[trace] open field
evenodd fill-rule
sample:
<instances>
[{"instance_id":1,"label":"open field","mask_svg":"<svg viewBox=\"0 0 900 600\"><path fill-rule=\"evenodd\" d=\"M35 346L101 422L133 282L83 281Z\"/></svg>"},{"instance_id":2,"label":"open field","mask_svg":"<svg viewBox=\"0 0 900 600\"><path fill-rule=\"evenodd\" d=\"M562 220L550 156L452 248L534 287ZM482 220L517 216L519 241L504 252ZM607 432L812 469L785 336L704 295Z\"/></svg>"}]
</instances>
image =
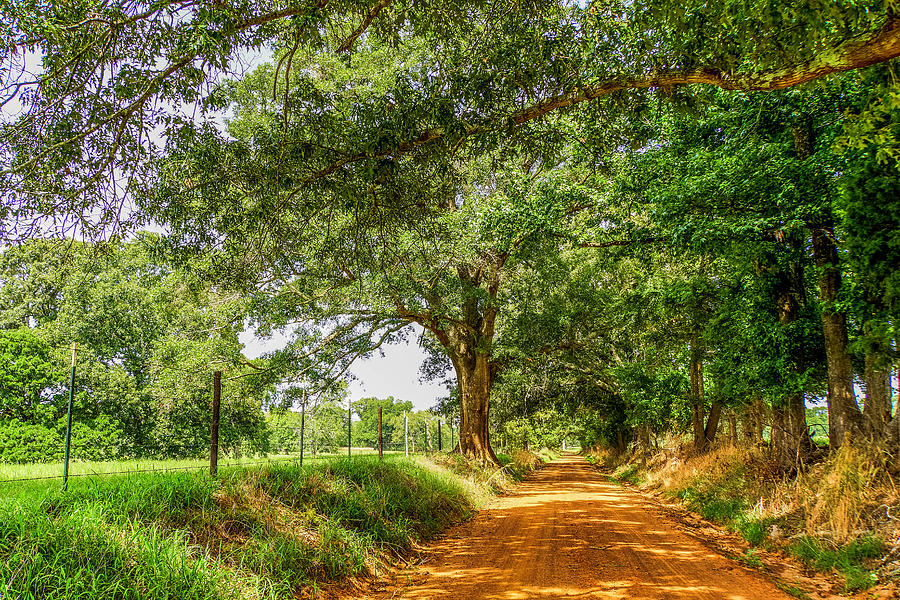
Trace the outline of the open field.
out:
<instances>
[{"instance_id":1,"label":"open field","mask_svg":"<svg viewBox=\"0 0 900 600\"><path fill-rule=\"evenodd\" d=\"M159 460L145 459L114 461L70 461L69 472L70 478L69 487L81 485L82 481L98 477L134 473L177 471L203 471L209 467L209 459L175 459ZM0 497L53 489L62 485L63 462L51 463L9 464L0 463ZM219 458L218 465L221 473L226 473L229 469L250 467L282 462L299 462L299 454L277 455L272 454L265 457ZM304 465L347 456L345 447L342 452L330 453L318 453L315 457L306 454L303 459ZM352 448L352 455L357 456L378 454L369 448ZM403 451L384 451L385 456L403 455Z\"/></svg>"}]
</instances>

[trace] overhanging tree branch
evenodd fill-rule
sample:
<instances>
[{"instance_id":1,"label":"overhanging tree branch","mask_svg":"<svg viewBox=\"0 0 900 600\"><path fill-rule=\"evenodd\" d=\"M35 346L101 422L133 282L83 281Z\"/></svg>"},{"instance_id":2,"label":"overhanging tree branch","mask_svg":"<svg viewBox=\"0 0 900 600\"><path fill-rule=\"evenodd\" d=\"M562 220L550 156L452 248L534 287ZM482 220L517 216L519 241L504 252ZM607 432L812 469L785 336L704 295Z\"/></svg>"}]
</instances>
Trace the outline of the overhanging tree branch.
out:
<instances>
[{"instance_id":1,"label":"overhanging tree branch","mask_svg":"<svg viewBox=\"0 0 900 600\"><path fill-rule=\"evenodd\" d=\"M359 26L354 31L338 48L338 52L342 53L350 50L356 41L368 28L381 11L389 5L392 0L380 0L367 14L365 18Z\"/></svg>"},{"instance_id":2,"label":"overhanging tree branch","mask_svg":"<svg viewBox=\"0 0 900 600\"><path fill-rule=\"evenodd\" d=\"M465 127L463 137L475 136L512 125L517 126L538 119L556 111L587 102L622 90L661 88L695 84L712 86L731 91L775 91L807 83L824 77L870 66L900 57L900 19L891 15L880 29L871 34L852 38L831 51L825 51L798 65L754 73L727 73L715 68L663 71L640 77L618 78L580 87L566 93L550 97L516 112L493 116ZM407 154L422 147L446 138L448 133L444 127L423 130L418 136L377 152L362 152L349 155L308 177L307 183L329 176L347 165L367 159Z\"/></svg>"}]
</instances>

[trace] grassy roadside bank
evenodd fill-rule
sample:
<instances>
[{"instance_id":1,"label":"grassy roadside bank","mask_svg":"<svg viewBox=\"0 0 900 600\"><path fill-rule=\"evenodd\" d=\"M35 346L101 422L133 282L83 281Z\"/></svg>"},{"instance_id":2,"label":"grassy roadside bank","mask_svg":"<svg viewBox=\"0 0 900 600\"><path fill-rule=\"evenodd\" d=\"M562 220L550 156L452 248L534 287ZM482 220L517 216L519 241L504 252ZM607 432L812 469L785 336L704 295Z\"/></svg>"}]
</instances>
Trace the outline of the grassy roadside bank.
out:
<instances>
[{"instance_id":1,"label":"grassy roadside bank","mask_svg":"<svg viewBox=\"0 0 900 600\"><path fill-rule=\"evenodd\" d=\"M721 447L699 456L664 449L647 453L619 454L603 449L592 450L586 456L613 480L678 500L689 510L740 535L753 546L783 552L798 559L811 570L838 573L843 580L843 591L852 592L896 579L900 573L900 520L889 511L900 499L895 482L877 449L847 446L832 455L806 468L794 477L783 477L762 448ZM752 549L744 558L752 565L755 557Z\"/></svg>"},{"instance_id":2,"label":"grassy roadside bank","mask_svg":"<svg viewBox=\"0 0 900 600\"><path fill-rule=\"evenodd\" d=\"M391 457L383 462L372 456L322 461L301 468L293 463L270 464L255 468L226 468L217 481L202 473L145 473L79 481L66 491L33 491L0 500L0 594L1 598L86 599L196 599L291 598L310 595L323 583L372 572L421 541L468 517L488 498L536 465L535 459L520 454L503 474L485 471L456 457L414 458Z\"/></svg>"}]
</instances>

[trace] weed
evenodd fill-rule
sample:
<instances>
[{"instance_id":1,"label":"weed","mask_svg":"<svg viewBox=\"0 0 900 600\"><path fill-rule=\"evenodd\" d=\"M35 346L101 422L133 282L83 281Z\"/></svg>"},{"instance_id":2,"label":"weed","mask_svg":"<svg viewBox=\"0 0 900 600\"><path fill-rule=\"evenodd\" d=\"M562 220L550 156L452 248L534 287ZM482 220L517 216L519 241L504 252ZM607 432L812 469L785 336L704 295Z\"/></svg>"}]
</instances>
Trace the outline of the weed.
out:
<instances>
[{"instance_id":1,"label":"weed","mask_svg":"<svg viewBox=\"0 0 900 600\"><path fill-rule=\"evenodd\" d=\"M809 594L799 587L788 584L779 581L775 583L777 587L789 595L802 600L811 600Z\"/></svg>"},{"instance_id":2,"label":"weed","mask_svg":"<svg viewBox=\"0 0 900 600\"><path fill-rule=\"evenodd\" d=\"M886 488L894 489L887 473L886 456L881 448L858 443L854 445L848 441L836 452L801 479L802 491L798 496L806 512L806 529L810 534L824 529L829 531L837 541L846 541L851 539L856 531L863 525L867 508L880 505L879 495Z\"/></svg>"},{"instance_id":3,"label":"weed","mask_svg":"<svg viewBox=\"0 0 900 600\"><path fill-rule=\"evenodd\" d=\"M621 484L626 483L636 486L641 486L644 482L644 480L637 465L629 465L627 466L616 470L610 478L615 481Z\"/></svg>"},{"instance_id":4,"label":"weed","mask_svg":"<svg viewBox=\"0 0 900 600\"><path fill-rule=\"evenodd\" d=\"M757 549L748 549L741 555L737 558L749 566L756 568L763 568L764 564L757 554Z\"/></svg>"},{"instance_id":5,"label":"weed","mask_svg":"<svg viewBox=\"0 0 900 600\"><path fill-rule=\"evenodd\" d=\"M864 589L875 583L875 575L864 563L883 553L883 543L873 535L852 540L858 530L874 524L873 514L876 507L896 503L896 488L889 476L884 449L859 443L845 443L839 450L820 463L811 465L794 480L786 478L766 451L758 448L720 447L700 455L689 455L663 450L654 456L639 455L623 456L610 451L597 451L589 453L593 461L616 465L614 481L639 472L645 487L660 489L664 493L682 500L689 509L738 533L753 546L776 544L789 535L804 531L832 541L826 543L815 537L802 537L789 544L791 552L799 556L812 568L822 571L835 570L843 576L847 590Z\"/></svg>"},{"instance_id":6,"label":"weed","mask_svg":"<svg viewBox=\"0 0 900 600\"><path fill-rule=\"evenodd\" d=\"M744 513L737 517L734 523L734 527L746 541L755 546L761 544L766 540L769 523L765 520L755 518Z\"/></svg>"},{"instance_id":7,"label":"weed","mask_svg":"<svg viewBox=\"0 0 900 600\"><path fill-rule=\"evenodd\" d=\"M869 588L877 582L877 577L873 572L865 567L865 560L880 556L884 550L884 541L875 536L867 535L844 545L832 547L817 539L810 536L802 536L788 546L789 552L804 562L808 566L824 572L833 569L844 575L846 591L850 591Z\"/></svg>"}]
</instances>

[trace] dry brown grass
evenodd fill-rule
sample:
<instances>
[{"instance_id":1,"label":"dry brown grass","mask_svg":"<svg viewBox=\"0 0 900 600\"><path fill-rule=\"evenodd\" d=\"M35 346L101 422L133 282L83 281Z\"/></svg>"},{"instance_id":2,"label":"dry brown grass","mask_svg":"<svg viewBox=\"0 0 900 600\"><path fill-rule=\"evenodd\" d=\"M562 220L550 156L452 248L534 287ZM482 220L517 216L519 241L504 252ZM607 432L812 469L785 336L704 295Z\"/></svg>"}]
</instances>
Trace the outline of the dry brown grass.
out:
<instances>
[{"instance_id":1,"label":"dry brown grass","mask_svg":"<svg viewBox=\"0 0 900 600\"><path fill-rule=\"evenodd\" d=\"M779 471L776 463L764 448L721 445L702 455L671 449L662 449L651 454L619 454L609 449L592 449L589 453L600 464L617 472L628 466L638 468L644 488L653 489L672 495L684 495L685 491L743 500L747 514L758 520L779 524L782 535L809 534L841 544L873 530L887 539L894 537L900 520L889 518L888 513L900 500L895 482L888 470L890 457L882 448L860 442L848 443L821 462L807 466L796 478L787 478Z\"/></svg>"},{"instance_id":2,"label":"dry brown grass","mask_svg":"<svg viewBox=\"0 0 900 600\"><path fill-rule=\"evenodd\" d=\"M598 447L587 449L584 454L590 457L600 466L607 469L614 469L623 465L630 463L635 456L627 453L622 453L612 448Z\"/></svg>"},{"instance_id":3,"label":"dry brown grass","mask_svg":"<svg viewBox=\"0 0 900 600\"><path fill-rule=\"evenodd\" d=\"M512 450L509 455L513 462L513 463L518 469L526 471L532 471L543 465L543 461L538 454L524 450L518 449L516 450Z\"/></svg>"},{"instance_id":4,"label":"dry brown grass","mask_svg":"<svg viewBox=\"0 0 900 600\"><path fill-rule=\"evenodd\" d=\"M802 507L805 519L804 525L808 534L831 537L837 542L843 542L856 537L865 531L889 528L893 525L887 517L884 508L896 505L900 499L895 483L888 470L890 457L879 446L847 440L838 451L800 476L795 483L795 500Z\"/></svg>"}]
</instances>

